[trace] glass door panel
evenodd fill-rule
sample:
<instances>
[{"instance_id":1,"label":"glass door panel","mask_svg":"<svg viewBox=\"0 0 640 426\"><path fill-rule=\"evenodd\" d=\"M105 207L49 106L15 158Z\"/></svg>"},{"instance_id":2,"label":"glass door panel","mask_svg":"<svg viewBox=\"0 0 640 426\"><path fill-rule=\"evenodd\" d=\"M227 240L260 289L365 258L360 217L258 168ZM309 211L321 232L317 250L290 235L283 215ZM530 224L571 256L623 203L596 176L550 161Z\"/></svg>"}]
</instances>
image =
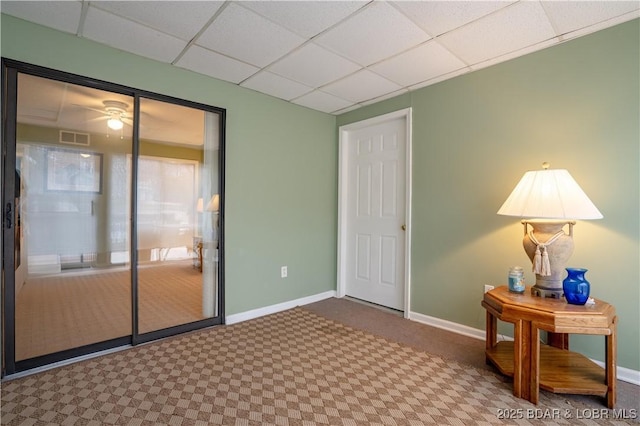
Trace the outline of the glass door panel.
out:
<instances>
[{"instance_id":1,"label":"glass door panel","mask_svg":"<svg viewBox=\"0 0 640 426\"><path fill-rule=\"evenodd\" d=\"M218 182L218 115L201 110L142 97L140 101L140 140L137 164L137 234L138 332L142 334L211 318L217 315L217 257L216 228L219 211Z\"/></svg>"},{"instance_id":2,"label":"glass door panel","mask_svg":"<svg viewBox=\"0 0 640 426\"><path fill-rule=\"evenodd\" d=\"M137 344L186 331L222 323L221 276L218 259L222 201L220 195L223 179L224 110L169 98L6 60L4 64L3 117L3 200L5 225L3 229L3 374L11 374L63 360L129 344Z\"/></svg>"},{"instance_id":3,"label":"glass door panel","mask_svg":"<svg viewBox=\"0 0 640 426\"><path fill-rule=\"evenodd\" d=\"M16 150L15 303L15 360L19 361L132 335L131 282L129 244L131 168L128 159L131 155L132 139L131 114L132 98L118 94L24 74L18 74Z\"/></svg>"}]
</instances>

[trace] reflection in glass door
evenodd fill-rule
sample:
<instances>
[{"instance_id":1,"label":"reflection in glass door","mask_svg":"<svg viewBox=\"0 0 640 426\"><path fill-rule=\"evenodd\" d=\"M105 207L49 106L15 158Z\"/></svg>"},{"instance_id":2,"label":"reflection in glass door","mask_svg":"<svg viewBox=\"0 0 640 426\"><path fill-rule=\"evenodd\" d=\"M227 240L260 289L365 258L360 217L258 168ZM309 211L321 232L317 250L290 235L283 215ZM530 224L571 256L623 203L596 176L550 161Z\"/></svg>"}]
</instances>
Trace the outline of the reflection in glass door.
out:
<instances>
[{"instance_id":1,"label":"reflection in glass door","mask_svg":"<svg viewBox=\"0 0 640 426\"><path fill-rule=\"evenodd\" d=\"M137 234L138 332L142 334L211 318L217 315L217 285L218 281L217 232L219 209L218 170L219 134L217 114L151 99L141 98L140 103L141 112L139 156L137 160ZM181 129L159 120L155 112L162 110L170 115L175 122L183 124Z\"/></svg>"},{"instance_id":2,"label":"reflection in glass door","mask_svg":"<svg viewBox=\"0 0 640 426\"><path fill-rule=\"evenodd\" d=\"M223 312L220 263L221 231L222 147L224 143L224 110L3 59L3 132L2 203L3 207L2 374L10 374L71 358L222 323Z\"/></svg>"},{"instance_id":3,"label":"reflection in glass door","mask_svg":"<svg viewBox=\"0 0 640 426\"><path fill-rule=\"evenodd\" d=\"M123 95L24 74L18 74L15 207L16 215L15 240L15 361L21 361L127 336L132 334L131 297L131 277L129 257L130 167L127 160L132 148L132 128L129 120L133 99Z\"/></svg>"}]
</instances>

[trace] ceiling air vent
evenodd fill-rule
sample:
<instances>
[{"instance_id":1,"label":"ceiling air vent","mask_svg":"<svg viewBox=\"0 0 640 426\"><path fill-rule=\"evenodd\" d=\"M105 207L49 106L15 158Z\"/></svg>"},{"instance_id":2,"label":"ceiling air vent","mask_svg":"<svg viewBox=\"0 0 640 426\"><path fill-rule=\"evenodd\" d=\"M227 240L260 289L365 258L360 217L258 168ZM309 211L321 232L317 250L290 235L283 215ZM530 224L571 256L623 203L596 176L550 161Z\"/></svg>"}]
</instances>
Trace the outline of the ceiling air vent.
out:
<instances>
[{"instance_id":1,"label":"ceiling air vent","mask_svg":"<svg viewBox=\"0 0 640 426\"><path fill-rule=\"evenodd\" d=\"M62 130L60 130L60 134L59 141L61 143L75 145L86 146L90 146L90 134L86 133L82 133Z\"/></svg>"}]
</instances>

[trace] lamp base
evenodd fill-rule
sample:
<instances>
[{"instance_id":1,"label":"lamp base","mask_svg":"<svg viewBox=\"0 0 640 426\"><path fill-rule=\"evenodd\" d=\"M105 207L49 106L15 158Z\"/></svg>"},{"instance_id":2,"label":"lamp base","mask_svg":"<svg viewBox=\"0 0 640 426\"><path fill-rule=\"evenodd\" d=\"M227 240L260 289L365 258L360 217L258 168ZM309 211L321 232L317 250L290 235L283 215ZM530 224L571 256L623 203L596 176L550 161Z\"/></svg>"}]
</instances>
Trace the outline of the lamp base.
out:
<instances>
[{"instance_id":1,"label":"lamp base","mask_svg":"<svg viewBox=\"0 0 640 426\"><path fill-rule=\"evenodd\" d=\"M574 246L572 236L573 221L556 221L528 220L523 222L525 229L525 234L523 240L524 249L531 261L536 265L537 258L544 255L548 256L549 269L546 276L536 273L536 282L531 291L532 295L541 297L561 299L564 295L562 282L564 277L566 263L573 251ZM569 235L562 232L565 224L569 224ZM532 232L528 233L528 225L532 226ZM538 256L538 250L542 253ZM541 248L537 249L539 244Z\"/></svg>"},{"instance_id":2,"label":"lamp base","mask_svg":"<svg viewBox=\"0 0 640 426\"><path fill-rule=\"evenodd\" d=\"M531 289L531 294L536 297L549 298L560 299L563 297L564 293L562 289L547 289L539 287L535 284Z\"/></svg>"},{"instance_id":3,"label":"lamp base","mask_svg":"<svg viewBox=\"0 0 640 426\"><path fill-rule=\"evenodd\" d=\"M552 298L561 299L564 295L562 278L556 275L548 276L542 276L536 273L536 281L535 285L531 289L531 295L546 298Z\"/></svg>"}]
</instances>

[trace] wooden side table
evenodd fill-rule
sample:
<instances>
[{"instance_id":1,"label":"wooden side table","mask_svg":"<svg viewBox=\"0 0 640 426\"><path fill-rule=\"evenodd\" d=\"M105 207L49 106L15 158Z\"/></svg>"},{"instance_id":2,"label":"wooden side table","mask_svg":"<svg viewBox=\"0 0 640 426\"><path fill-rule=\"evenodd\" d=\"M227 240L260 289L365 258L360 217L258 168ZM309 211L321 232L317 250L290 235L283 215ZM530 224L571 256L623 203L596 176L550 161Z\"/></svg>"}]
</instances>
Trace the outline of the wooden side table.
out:
<instances>
[{"instance_id":1,"label":"wooden side table","mask_svg":"<svg viewBox=\"0 0 640 426\"><path fill-rule=\"evenodd\" d=\"M486 360L496 366L502 374L513 377L513 394L537 404L540 388L556 393L597 395L605 397L608 408L614 408L616 400L616 329L617 319L614 306L595 298L595 305L570 305L563 299L544 298L532 296L528 287L523 294L510 293L507 286L501 286L484 294L482 305L486 310ZM582 355L569 350L568 334L605 335L606 357L604 369ZM514 324L514 342L497 342L497 319ZM549 333L549 345L540 344L540 329Z\"/></svg>"}]
</instances>

